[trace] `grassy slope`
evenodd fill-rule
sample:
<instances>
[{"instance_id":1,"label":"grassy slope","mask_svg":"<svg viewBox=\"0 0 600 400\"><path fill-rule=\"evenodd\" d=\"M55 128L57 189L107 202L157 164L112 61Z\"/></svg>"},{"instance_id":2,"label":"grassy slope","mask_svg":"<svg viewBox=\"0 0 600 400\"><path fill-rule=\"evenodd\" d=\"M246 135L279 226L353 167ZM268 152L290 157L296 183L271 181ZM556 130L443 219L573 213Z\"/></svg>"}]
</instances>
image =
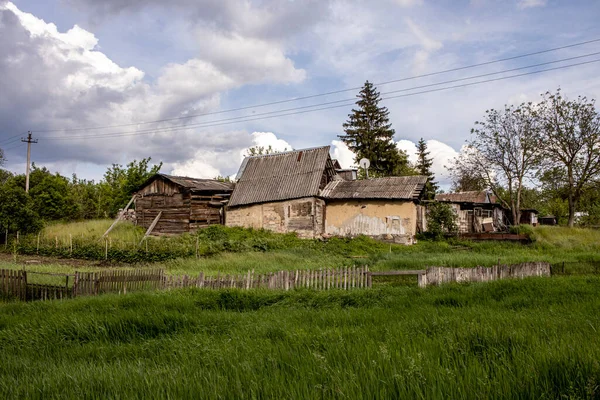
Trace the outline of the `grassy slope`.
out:
<instances>
[{"instance_id":1,"label":"grassy slope","mask_svg":"<svg viewBox=\"0 0 600 400\"><path fill-rule=\"evenodd\" d=\"M536 240L534 244L526 245L512 243L440 242L421 241L413 246L388 245L363 238L352 240L335 239L325 243L297 239L289 235L279 235L266 232L219 228L201 233L200 249L211 256L184 258L148 265L163 268L173 274L187 274L196 275L201 271L211 274L222 273L242 273L250 269L260 273L285 269L334 267L343 265L366 264L374 270L409 269L438 265L470 267L478 265L488 266L500 262L508 264L530 261L548 261L554 263L584 261L600 262L600 230L570 229L560 227L539 227L534 230ZM49 226L43 233L48 240L62 232L62 240L68 240L68 231L92 239L101 235L111 221L101 220L74 224ZM93 270L98 268L95 262L73 266L55 260L49 265L26 265L29 270L63 272ZM140 233L132 224L122 224L116 229L115 238L126 242ZM149 246L169 246L170 242L194 246L194 237L152 239ZM6 260L0 262L0 268L21 268L21 264L15 264ZM577 265L567 265L567 269L577 270Z\"/></svg>"},{"instance_id":2,"label":"grassy slope","mask_svg":"<svg viewBox=\"0 0 600 400\"><path fill-rule=\"evenodd\" d=\"M5 398L180 398L560 398L598 398L600 394L600 278L573 277L496 282L425 289L393 288L355 292L215 292L194 290L78 299L71 301L0 305L0 397Z\"/></svg>"}]
</instances>

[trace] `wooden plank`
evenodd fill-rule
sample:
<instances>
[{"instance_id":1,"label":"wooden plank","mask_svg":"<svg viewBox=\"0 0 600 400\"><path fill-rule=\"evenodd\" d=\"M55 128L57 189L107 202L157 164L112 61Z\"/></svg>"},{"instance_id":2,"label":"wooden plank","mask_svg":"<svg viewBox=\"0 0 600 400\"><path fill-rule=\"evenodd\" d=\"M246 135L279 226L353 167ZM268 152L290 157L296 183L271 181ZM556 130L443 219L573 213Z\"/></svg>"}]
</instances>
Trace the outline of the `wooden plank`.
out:
<instances>
[{"instance_id":1,"label":"wooden plank","mask_svg":"<svg viewBox=\"0 0 600 400\"><path fill-rule=\"evenodd\" d=\"M370 272L371 276L385 276L404 275L421 275L426 273L426 270L396 270L394 271L386 271Z\"/></svg>"},{"instance_id":2,"label":"wooden plank","mask_svg":"<svg viewBox=\"0 0 600 400\"><path fill-rule=\"evenodd\" d=\"M154 229L157 224L159 220L162 215L162 211L160 211L155 218L150 226L146 232L144 236L140 242L140 246L142 244L145 239L149 236Z\"/></svg>"},{"instance_id":3,"label":"wooden plank","mask_svg":"<svg viewBox=\"0 0 600 400\"><path fill-rule=\"evenodd\" d=\"M133 195L129 202L126 206L119 214L116 219L113 223L102 236L102 237L106 237L108 234L116 225L122 218L125 214L130 206L133 202L137 195Z\"/></svg>"}]
</instances>

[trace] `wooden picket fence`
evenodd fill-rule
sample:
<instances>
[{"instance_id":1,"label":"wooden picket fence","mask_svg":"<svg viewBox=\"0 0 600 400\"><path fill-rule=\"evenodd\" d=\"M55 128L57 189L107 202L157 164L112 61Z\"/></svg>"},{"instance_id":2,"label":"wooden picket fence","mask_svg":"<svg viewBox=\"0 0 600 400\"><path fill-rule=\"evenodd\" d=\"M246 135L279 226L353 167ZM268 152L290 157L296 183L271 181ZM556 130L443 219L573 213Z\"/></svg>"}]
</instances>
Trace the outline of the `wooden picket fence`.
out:
<instances>
[{"instance_id":1,"label":"wooden picket fence","mask_svg":"<svg viewBox=\"0 0 600 400\"><path fill-rule=\"evenodd\" d=\"M260 288L265 289L291 290L298 288L308 288L318 290L324 290L335 289L348 290L371 287L371 277L368 267L358 267L354 266L331 269L307 270L288 270L264 274L255 275L254 271L249 271L245 274L229 275L206 276L201 272L198 277L180 276L167 276L164 283L164 289L194 287L212 289L234 288L247 290Z\"/></svg>"},{"instance_id":2,"label":"wooden picket fence","mask_svg":"<svg viewBox=\"0 0 600 400\"><path fill-rule=\"evenodd\" d=\"M431 267L425 270L404 270L371 272L368 267L346 267L331 269L307 270L289 270L263 274L255 274L253 270L244 274L207 276L201 272L196 278L187 275L177 276L166 275L162 269L110 270L98 272L77 272L73 274L59 274L28 272L24 270L14 270L0 269L0 297L22 300L49 300L113 293L125 294L132 291L188 288L219 289L235 288L244 290L259 289L290 290L302 288L317 290L347 290L372 288L372 276L407 275L416 275L419 287L454 282L478 282L509 278L521 278L531 276L551 276L550 263L535 262L515 265L498 265L490 267L461 268L441 267ZM63 284L56 285L28 282L28 275L50 275L64 280Z\"/></svg>"}]
</instances>

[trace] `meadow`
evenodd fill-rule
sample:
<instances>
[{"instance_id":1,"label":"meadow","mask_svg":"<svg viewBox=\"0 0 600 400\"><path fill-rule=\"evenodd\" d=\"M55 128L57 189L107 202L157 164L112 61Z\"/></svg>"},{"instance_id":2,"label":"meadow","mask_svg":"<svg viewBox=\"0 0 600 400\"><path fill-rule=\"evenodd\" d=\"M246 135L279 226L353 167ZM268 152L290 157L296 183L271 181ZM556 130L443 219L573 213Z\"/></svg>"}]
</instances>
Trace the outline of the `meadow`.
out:
<instances>
[{"instance_id":1,"label":"meadow","mask_svg":"<svg viewBox=\"0 0 600 400\"><path fill-rule=\"evenodd\" d=\"M565 263L565 274L600 272L600 230L542 226L533 229L531 244L496 242L476 242L453 239L441 241L423 240L412 246L397 245L379 242L366 237L350 239L307 240L299 239L292 234L283 235L259 230L213 226L195 233L172 237L150 237L140 245L144 230L129 223L120 223L110 234L106 241L100 237L111 224L110 219L76 223L49 225L40 235L20 238L19 246L14 246L14 240L0 249L6 254L0 260L0 268L23 268L23 261L38 258L42 263L27 264L26 268L33 271L71 273L75 270L92 271L98 268L130 268L140 266L163 268L170 274L195 276L202 272L209 275L224 274L240 274L250 270L261 273L290 269L314 269L367 264L371 270L421 269L431 266L446 266L459 267L490 266L498 263L511 264L533 261L545 261L555 264ZM69 259L86 260L73 263ZM46 260L39 256L50 256Z\"/></svg>"},{"instance_id":2,"label":"meadow","mask_svg":"<svg viewBox=\"0 0 600 400\"><path fill-rule=\"evenodd\" d=\"M393 287L351 292L331 291L255 292L187 290L105 296L64 301L0 304L0 397L5 398L346 398L441 398L566 398L571 399L600 398L600 277L555 277L499 281L484 284L454 285L424 289Z\"/></svg>"}]
</instances>

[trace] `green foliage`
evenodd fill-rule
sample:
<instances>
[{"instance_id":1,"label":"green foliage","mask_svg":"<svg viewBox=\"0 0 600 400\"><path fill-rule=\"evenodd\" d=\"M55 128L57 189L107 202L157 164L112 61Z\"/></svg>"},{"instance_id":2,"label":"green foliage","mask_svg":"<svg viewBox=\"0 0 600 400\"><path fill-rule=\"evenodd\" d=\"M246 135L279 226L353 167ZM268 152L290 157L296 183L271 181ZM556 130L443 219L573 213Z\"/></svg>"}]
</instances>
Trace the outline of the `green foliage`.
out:
<instances>
[{"instance_id":1,"label":"green foliage","mask_svg":"<svg viewBox=\"0 0 600 400\"><path fill-rule=\"evenodd\" d=\"M427 144L422 137L417 144L417 162L415 168L416 171L419 175L426 176L428 179L425 186L423 198L427 200L431 200L435 199L435 195L438 189L438 185L435 181L435 176L431 170L432 164L433 166L433 161L430 157L430 153L427 149Z\"/></svg>"},{"instance_id":2,"label":"green foliage","mask_svg":"<svg viewBox=\"0 0 600 400\"><path fill-rule=\"evenodd\" d=\"M580 96L575 100L568 100L559 89L554 93L547 92L538 107L542 110L543 136L544 145L540 149L541 153L545 156L546 164L544 169L562 177L560 185L568 203L569 215L568 224L572 227L575 221L574 215L580 201L586 192L600 177L600 116L595 105L595 100Z\"/></svg>"},{"instance_id":3,"label":"green foliage","mask_svg":"<svg viewBox=\"0 0 600 400\"><path fill-rule=\"evenodd\" d=\"M358 96L357 106L348 117L348 121L343 124L345 135L338 136L356 155L355 161L358 165L359 160L363 158L369 159L371 164L369 171L371 176L390 176L406 174L412 172L408 164L408 159L406 153L398 149L393 140L395 132L389 121L389 112L386 107L379 107L380 95L372 83L366 81Z\"/></svg>"},{"instance_id":4,"label":"green foliage","mask_svg":"<svg viewBox=\"0 0 600 400\"><path fill-rule=\"evenodd\" d=\"M0 228L7 229L11 232L16 232L18 231L22 233L37 232L42 226L40 218L36 211L34 203L31 197L25 192L23 188L19 187L14 180L11 179L0 185Z\"/></svg>"},{"instance_id":5,"label":"green foliage","mask_svg":"<svg viewBox=\"0 0 600 400\"><path fill-rule=\"evenodd\" d=\"M181 290L177 291L105 296L64 301L0 304L0 396L7 399L28 398L362 398L442 399L467 398L597 398L600 379L600 341L597 311L600 306L600 279L596 277L563 278L534 278L467 285L449 285L427 289L386 287L374 290L311 292Z\"/></svg>"},{"instance_id":6,"label":"green foliage","mask_svg":"<svg viewBox=\"0 0 600 400\"><path fill-rule=\"evenodd\" d=\"M244 156L248 157L255 156L272 154L289 151L293 150L291 149L284 148L283 150L279 151L275 150L271 145L266 146L268 147L262 146L255 146L251 147L245 152Z\"/></svg>"},{"instance_id":7,"label":"green foliage","mask_svg":"<svg viewBox=\"0 0 600 400\"><path fill-rule=\"evenodd\" d=\"M511 233L516 234L525 235L532 239L534 238L534 230L532 226L530 225L514 225L516 226L511 226L509 230L510 232Z\"/></svg>"},{"instance_id":8,"label":"green foliage","mask_svg":"<svg viewBox=\"0 0 600 400\"><path fill-rule=\"evenodd\" d=\"M427 233L436 239L446 235L454 235L458 234L457 216L448 203L436 202L427 203Z\"/></svg>"},{"instance_id":9,"label":"green foliage","mask_svg":"<svg viewBox=\"0 0 600 400\"><path fill-rule=\"evenodd\" d=\"M126 168L119 164L114 164L105 172L104 179L100 184L100 207L105 214L100 217L112 217L116 215L118 211L126 205L135 191L147 180L158 172L162 166L162 161L157 165L150 167L151 158L145 158L139 161L135 160L127 164Z\"/></svg>"}]
</instances>

